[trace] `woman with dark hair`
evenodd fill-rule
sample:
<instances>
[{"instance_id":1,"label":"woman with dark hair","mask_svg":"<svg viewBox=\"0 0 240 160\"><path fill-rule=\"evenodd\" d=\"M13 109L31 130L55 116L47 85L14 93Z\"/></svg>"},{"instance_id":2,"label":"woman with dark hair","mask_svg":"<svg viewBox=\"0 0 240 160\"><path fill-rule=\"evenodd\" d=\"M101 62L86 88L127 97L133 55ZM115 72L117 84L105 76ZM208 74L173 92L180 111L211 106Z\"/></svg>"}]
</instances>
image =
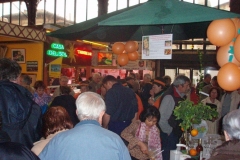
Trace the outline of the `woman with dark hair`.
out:
<instances>
[{"instance_id":1,"label":"woman with dark hair","mask_svg":"<svg viewBox=\"0 0 240 160\"><path fill-rule=\"evenodd\" d=\"M71 92L71 88L68 86L60 86L60 93L61 95L54 98L50 106L51 107L57 106L61 106L65 108L69 115L74 126L79 122L79 120L76 114L76 103L75 105L76 99L70 94Z\"/></svg>"},{"instance_id":2,"label":"woman with dark hair","mask_svg":"<svg viewBox=\"0 0 240 160\"><path fill-rule=\"evenodd\" d=\"M216 109L216 112L217 110L219 116L217 117L215 117L211 120L213 121L206 121L208 126L208 133L211 134L217 134L218 132L219 121L221 114L221 102L217 100L220 95L220 91L219 91L218 87L212 87L209 91L209 97L206 98L201 101L204 105L207 105L211 107L212 108Z\"/></svg>"},{"instance_id":3,"label":"woman with dark hair","mask_svg":"<svg viewBox=\"0 0 240 160\"><path fill-rule=\"evenodd\" d=\"M162 158L162 154L160 153L161 149L160 132L158 127L157 126L157 122L158 122L160 118L160 114L158 110L155 106L150 106L146 109L144 109L139 118L140 120L133 121L130 125L122 131L121 136L124 140L125 139L128 143L129 141L128 148L133 160L135 159L139 159L143 160L148 159L155 158L155 160L161 160ZM155 157L152 157L151 152L149 152L151 148L155 148L153 149L160 154L155 155Z\"/></svg>"},{"instance_id":4,"label":"woman with dark hair","mask_svg":"<svg viewBox=\"0 0 240 160\"><path fill-rule=\"evenodd\" d=\"M43 129L42 127L43 137L41 141L35 142L33 147L31 150L37 155L41 154L40 153L47 144L53 137L59 133L69 129L73 128L73 125L69 116L67 112L64 108L60 106L55 106L57 107L52 107L47 110L43 117Z\"/></svg>"},{"instance_id":5,"label":"woman with dark hair","mask_svg":"<svg viewBox=\"0 0 240 160\"><path fill-rule=\"evenodd\" d=\"M33 95L34 99L35 102L41 107L42 113L43 114L45 113L48 107L48 105L51 100L50 92L49 94L45 92L46 88L46 86L43 81L36 81L34 85L35 91Z\"/></svg>"},{"instance_id":6,"label":"woman with dark hair","mask_svg":"<svg viewBox=\"0 0 240 160\"><path fill-rule=\"evenodd\" d=\"M161 107L160 106L160 103L161 97L163 94L165 90L165 84L163 79L159 77L155 78L157 79L154 79L152 83L153 83L152 88L150 91L151 96L148 101L149 104L155 106L157 108Z\"/></svg>"}]
</instances>

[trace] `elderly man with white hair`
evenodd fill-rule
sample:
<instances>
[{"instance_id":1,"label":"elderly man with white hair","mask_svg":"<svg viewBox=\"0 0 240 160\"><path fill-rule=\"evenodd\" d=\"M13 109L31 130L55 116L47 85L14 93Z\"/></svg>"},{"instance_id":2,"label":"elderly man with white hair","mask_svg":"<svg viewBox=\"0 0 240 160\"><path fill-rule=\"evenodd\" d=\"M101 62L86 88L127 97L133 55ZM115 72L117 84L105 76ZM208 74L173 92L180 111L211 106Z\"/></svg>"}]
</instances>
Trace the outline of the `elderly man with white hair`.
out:
<instances>
[{"instance_id":1,"label":"elderly man with white hair","mask_svg":"<svg viewBox=\"0 0 240 160\"><path fill-rule=\"evenodd\" d=\"M131 160L129 152L122 140L118 135L112 132L101 127L102 122L102 118L105 112L106 108L105 104L101 96L96 93L92 92L86 92L81 94L80 94L76 101L77 110L77 114L80 121L74 128L64 132L60 133L54 137L39 155L40 159L45 160L68 160L97 160L95 159L104 160Z\"/></svg>"},{"instance_id":2,"label":"elderly man with white hair","mask_svg":"<svg viewBox=\"0 0 240 160\"><path fill-rule=\"evenodd\" d=\"M224 115L223 122L223 128L226 141L224 143L213 150L212 155L209 160L240 160L240 110L238 109L232 111L225 116Z\"/></svg>"}]
</instances>

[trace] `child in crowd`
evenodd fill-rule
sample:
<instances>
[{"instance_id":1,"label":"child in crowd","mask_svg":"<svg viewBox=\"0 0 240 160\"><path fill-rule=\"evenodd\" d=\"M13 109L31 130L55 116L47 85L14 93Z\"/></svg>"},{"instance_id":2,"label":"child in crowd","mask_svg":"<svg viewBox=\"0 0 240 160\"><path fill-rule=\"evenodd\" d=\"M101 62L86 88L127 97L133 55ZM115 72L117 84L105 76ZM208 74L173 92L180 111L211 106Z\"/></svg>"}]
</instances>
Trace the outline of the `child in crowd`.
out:
<instances>
[{"instance_id":1,"label":"child in crowd","mask_svg":"<svg viewBox=\"0 0 240 160\"><path fill-rule=\"evenodd\" d=\"M158 120L159 122L160 114L157 108L153 106L150 106L146 109L144 109L139 118L140 120L133 121L127 128L125 128L121 134L121 137L130 143L128 144L128 148L133 160L138 159L144 160L147 159L162 160L161 148L160 133L159 129L157 125ZM152 155L152 150L155 150L155 155Z\"/></svg>"},{"instance_id":2,"label":"child in crowd","mask_svg":"<svg viewBox=\"0 0 240 160\"><path fill-rule=\"evenodd\" d=\"M42 113L43 114L45 113L48 107L49 102L50 104L51 98L50 93L46 93L45 91L46 87L43 81L36 81L34 85L35 91L33 95L34 99L35 102L41 107Z\"/></svg>"}]
</instances>

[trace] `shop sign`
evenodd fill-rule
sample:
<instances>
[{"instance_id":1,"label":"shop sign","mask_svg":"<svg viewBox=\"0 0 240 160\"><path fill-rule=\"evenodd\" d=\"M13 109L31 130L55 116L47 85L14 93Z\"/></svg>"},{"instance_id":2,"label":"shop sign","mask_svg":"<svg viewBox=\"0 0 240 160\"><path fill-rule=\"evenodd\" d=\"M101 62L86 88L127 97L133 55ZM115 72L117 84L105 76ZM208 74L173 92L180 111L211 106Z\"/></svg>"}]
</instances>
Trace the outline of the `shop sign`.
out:
<instances>
[{"instance_id":1,"label":"shop sign","mask_svg":"<svg viewBox=\"0 0 240 160\"><path fill-rule=\"evenodd\" d=\"M57 57L67 57L67 55L65 51L64 50L64 45L59 43L52 43L51 45L51 49L47 50L47 55Z\"/></svg>"},{"instance_id":2,"label":"shop sign","mask_svg":"<svg viewBox=\"0 0 240 160\"><path fill-rule=\"evenodd\" d=\"M48 50L47 51L47 55L51 56L60 57L67 57L67 56L66 52L62 51Z\"/></svg>"},{"instance_id":3,"label":"shop sign","mask_svg":"<svg viewBox=\"0 0 240 160\"><path fill-rule=\"evenodd\" d=\"M51 47L52 49L63 50L64 50L64 45L63 44L53 43L52 42Z\"/></svg>"},{"instance_id":4,"label":"shop sign","mask_svg":"<svg viewBox=\"0 0 240 160\"><path fill-rule=\"evenodd\" d=\"M77 54L85 55L92 56L92 52L85 51L81 50L76 50Z\"/></svg>"}]
</instances>

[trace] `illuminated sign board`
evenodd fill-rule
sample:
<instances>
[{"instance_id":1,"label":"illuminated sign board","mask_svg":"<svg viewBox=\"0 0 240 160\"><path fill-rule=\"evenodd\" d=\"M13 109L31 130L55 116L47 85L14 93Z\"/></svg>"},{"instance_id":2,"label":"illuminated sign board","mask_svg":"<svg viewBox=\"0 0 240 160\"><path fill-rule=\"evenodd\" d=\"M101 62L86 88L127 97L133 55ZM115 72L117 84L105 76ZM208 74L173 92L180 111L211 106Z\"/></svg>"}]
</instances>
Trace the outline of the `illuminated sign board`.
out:
<instances>
[{"instance_id":1,"label":"illuminated sign board","mask_svg":"<svg viewBox=\"0 0 240 160\"><path fill-rule=\"evenodd\" d=\"M51 49L47 50L47 55L57 57L67 57L67 55L65 51L64 50L64 45L59 43L52 43L51 45Z\"/></svg>"},{"instance_id":2,"label":"illuminated sign board","mask_svg":"<svg viewBox=\"0 0 240 160\"><path fill-rule=\"evenodd\" d=\"M63 50L64 50L64 45L63 44L53 43L52 42L51 47L52 49Z\"/></svg>"},{"instance_id":3,"label":"illuminated sign board","mask_svg":"<svg viewBox=\"0 0 240 160\"><path fill-rule=\"evenodd\" d=\"M60 57L67 57L67 56L66 52L62 51L48 50L47 51L47 55L51 56Z\"/></svg>"},{"instance_id":4,"label":"illuminated sign board","mask_svg":"<svg viewBox=\"0 0 240 160\"><path fill-rule=\"evenodd\" d=\"M81 50L76 50L77 54L85 55L92 56L92 52L85 51Z\"/></svg>"}]
</instances>

